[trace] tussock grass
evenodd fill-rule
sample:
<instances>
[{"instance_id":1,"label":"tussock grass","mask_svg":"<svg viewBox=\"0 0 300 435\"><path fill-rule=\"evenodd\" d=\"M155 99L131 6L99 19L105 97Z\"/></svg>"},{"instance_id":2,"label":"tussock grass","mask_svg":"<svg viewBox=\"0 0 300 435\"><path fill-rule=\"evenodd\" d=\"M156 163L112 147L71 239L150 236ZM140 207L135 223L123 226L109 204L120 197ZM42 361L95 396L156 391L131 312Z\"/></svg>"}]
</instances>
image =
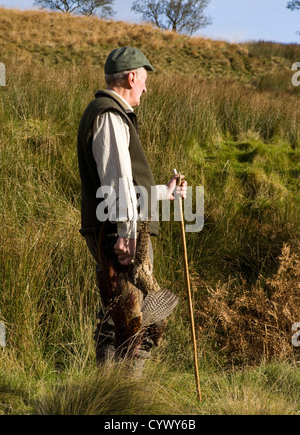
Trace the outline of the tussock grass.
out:
<instances>
[{"instance_id":1,"label":"tussock grass","mask_svg":"<svg viewBox=\"0 0 300 435\"><path fill-rule=\"evenodd\" d=\"M37 398L33 404L35 414L44 415L128 415L159 414L162 405L160 397L155 396L152 389L155 384L150 385L145 379L141 380L134 379L128 374L128 370L124 362L119 365L114 365L95 370L87 376L82 376L74 377L73 373L71 379L54 385L52 390L43 397ZM163 403L164 411L171 410L173 404Z\"/></svg>"},{"instance_id":2,"label":"tussock grass","mask_svg":"<svg viewBox=\"0 0 300 435\"><path fill-rule=\"evenodd\" d=\"M257 368L247 372L240 371L225 375L222 377L212 378L212 385L209 410L209 414L226 415L295 415L299 413L299 403L296 391L299 385L298 371L294 367L273 363L267 366L263 364Z\"/></svg>"},{"instance_id":3,"label":"tussock grass","mask_svg":"<svg viewBox=\"0 0 300 435\"><path fill-rule=\"evenodd\" d=\"M91 366L79 371L74 369L55 374L47 370L47 376L39 379L33 371L30 380L15 366L11 376L6 377L10 370L1 357L0 390L1 414L62 415L210 415L298 415L300 410L299 395L299 372L294 364L274 362L267 364L263 363L255 368L234 369L226 371L211 368L200 369L200 381L203 400L199 403L196 394L194 377L191 371L182 369L179 364L168 360L166 355L162 354L147 363L142 378L136 379L131 377L126 366L122 363L99 369Z\"/></svg>"}]
</instances>

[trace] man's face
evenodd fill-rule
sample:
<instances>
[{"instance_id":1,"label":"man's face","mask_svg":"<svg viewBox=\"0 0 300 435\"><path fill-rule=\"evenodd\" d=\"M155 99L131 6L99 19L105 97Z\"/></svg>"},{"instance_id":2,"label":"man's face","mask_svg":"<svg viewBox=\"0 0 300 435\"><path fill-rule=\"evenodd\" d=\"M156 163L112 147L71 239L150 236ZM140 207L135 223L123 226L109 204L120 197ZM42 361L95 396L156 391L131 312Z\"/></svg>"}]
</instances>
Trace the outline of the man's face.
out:
<instances>
[{"instance_id":1,"label":"man's face","mask_svg":"<svg viewBox=\"0 0 300 435\"><path fill-rule=\"evenodd\" d=\"M135 71L133 78L133 86L131 90L131 106L134 107L138 106L140 103L140 99L142 94L147 91L146 87L147 73L146 69L142 69L137 71Z\"/></svg>"}]
</instances>

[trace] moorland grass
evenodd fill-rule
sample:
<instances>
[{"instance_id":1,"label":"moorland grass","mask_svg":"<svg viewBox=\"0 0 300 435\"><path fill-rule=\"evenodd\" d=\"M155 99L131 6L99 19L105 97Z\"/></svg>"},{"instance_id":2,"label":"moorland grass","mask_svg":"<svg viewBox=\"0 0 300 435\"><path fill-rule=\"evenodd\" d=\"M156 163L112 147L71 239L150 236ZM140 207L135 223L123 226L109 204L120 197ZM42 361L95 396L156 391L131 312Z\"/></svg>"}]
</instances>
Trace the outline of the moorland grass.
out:
<instances>
[{"instance_id":1,"label":"moorland grass","mask_svg":"<svg viewBox=\"0 0 300 435\"><path fill-rule=\"evenodd\" d=\"M189 39L146 27L118 25L118 39L113 30L114 22L98 22L100 35L92 35L84 24L95 20L36 12L16 12L1 10L2 32L13 31L1 44L1 56L7 60L7 86L0 89L0 158L1 176L0 219L2 230L0 242L1 296L0 320L7 328L7 348L1 348L0 412L53 414L114 413L118 407L120 413L239 413L294 414L300 411L294 385L298 386L297 350L291 346L292 324L299 321L300 304L298 284L299 274L299 98L287 89L250 84L239 63L229 60L231 49L246 59L246 48L251 51L252 69L263 57L262 52L255 54L255 47L239 47L221 42ZM162 222L160 237L153 241L155 252L154 273L161 285L171 289L180 296L180 306L170 321L162 347L147 368L155 394L151 395L141 380L130 386L118 366L100 374L95 368L92 333L100 303L96 286L93 261L78 230L80 226L80 187L76 150L77 129L82 112L97 90L104 86L102 71L105 54L114 45L138 40L138 35L144 35L141 48L156 56L166 53L166 44L173 44L173 52L186 56L193 67L176 74L172 57L164 59L158 71L148 78L148 92L137 111L140 122L142 140L158 185L171 179L173 167L185 174L191 186L205 186L205 222L202 232L186 234L196 320L204 403L200 408L191 394L193 387L193 360L188 348L189 334L179 227L177 222ZM229 61L228 78L223 78L208 67L211 61L205 57L213 46L212 58ZM43 40L50 50L46 53L39 36L44 27L35 25L41 20L54 29ZM96 385L115 385L113 395L103 402ZM207 70L195 77L200 55ZM91 61L79 62L81 50L89 54ZM20 35L17 22L24 17L24 36ZM126 402L125 392L129 387L132 401ZM102 41L102 27L111 31ZM281 54L283 63L291 60L290 55ZM72 26L66 32L65 19ZM100 46L102 55L95 60ZM11 46L16 49L16 55L12 56ZM80 23L82 31L75 38ZM77 43L79 36L83 45Z\"/></svg>"}]
</instances>

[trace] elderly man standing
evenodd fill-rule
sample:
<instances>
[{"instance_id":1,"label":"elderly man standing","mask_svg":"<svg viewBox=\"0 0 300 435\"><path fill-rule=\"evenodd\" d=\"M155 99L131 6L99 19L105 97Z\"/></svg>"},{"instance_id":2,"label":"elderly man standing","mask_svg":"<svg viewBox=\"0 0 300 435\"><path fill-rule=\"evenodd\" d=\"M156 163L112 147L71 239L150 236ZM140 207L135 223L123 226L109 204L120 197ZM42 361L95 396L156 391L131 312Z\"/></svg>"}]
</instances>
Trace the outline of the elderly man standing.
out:
<instances>
[{"instance_id":1,"label":"elderly man standing","mask_svg":"<svg viewBox=\"0 0 300 435\"><path fill-rule=\"evenodd\" d=\"M128 338L124 332L123 314L118 303L120 295L119 282L120 274L130 273L131 264L135 256L138 230L138 218L137 197L135 186L142 186L151 198L151 187L156 185L139 137L138 123L132 108L139 106L142 94L146 92L147 72L155 70L141 50L130 47L123 47L114 50L109 54L105 66L105 77L107 88L96 93L94 101L89 104L82 117L78 133L78 157L82 190L81 219L81 232L97 264L97 277L103 309L98 316L100 322L95 333L96 347L96 358L99 363L106 362L116 355L124 355ZM115 194L114 201L106 208L109 218L103 222L97 218L96 211L100 201L97 192L100 186L108 186L114 189ZM149 336L145 338L134 358L144 359L148 355L153 345L158 342L157 337L162 335L165 324L156 327L156 338ZM157 199L173 199L177 176L175 176L165 185L156 187ZM152 235L158 235L158 222L149 221L149 230ZM181 192L184 198L187 183L182 181ZM121 203L126 205L126 214L121 209Z\"/></svg>"}]
</instances>

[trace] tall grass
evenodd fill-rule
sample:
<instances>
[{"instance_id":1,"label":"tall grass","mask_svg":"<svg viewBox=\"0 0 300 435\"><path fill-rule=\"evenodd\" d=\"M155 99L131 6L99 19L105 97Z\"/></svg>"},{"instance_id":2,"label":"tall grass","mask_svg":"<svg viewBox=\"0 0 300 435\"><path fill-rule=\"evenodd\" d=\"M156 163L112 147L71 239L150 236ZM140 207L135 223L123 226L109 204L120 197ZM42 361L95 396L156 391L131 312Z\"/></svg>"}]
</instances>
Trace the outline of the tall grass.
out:
<instances>
[{"instance_id":1,"label":"tall grass","mask_svg":"<svg viewBox=\"0 0 300 435\"><path fill-rule=\"evenodd\" d=\"M9 369L2 364L0 371L0 395L1 403L0 414L67 415L104 415L108 417L115 415L263 415L299 415L299 370L293 365L286 363L261 364L257 367L250 369L236 369L231 371L215 370L201 370L200 377L203 400L200 404L196 397L193 373L180 369L165 359L151 362L147 365L143 376L139 379L133 379L125 373L123 365L107 367L101 370L90 367L84 371L69 370L59 374L48 373L47 377L37 378L25 376L14 368L14 374L8 375Z\"/></svg>"},{"instance_id":2,"label":"tall grass","mask_svg":"<svg viewBox=\"0 0 300 435\"><path fill-rule=\"evenodd\" d=\"M98 83L98 70L93 68L77 69L71 67L60 70L45 68L33 70L30 64L21 66L15 63L15 70L2 94L1 115L3 128L1 132L1 186L4 193L1 198L3 236L1 250L2 288L2 317L8 325L9 340L25 348L50 349L54 360L62 351L73 356L86 344L83 338L94 320L98 300L93 275L94 265L78 232L80 217L79 209L80 191L76 152L77 126L84 107L93 97L94 91L104 83ZM245 89L236 82L222 83L187 79L183 87L180 77L169 76L167 83L164 77L156 76L149 79L149 93L138 111L141 123L141 135L158 183L164 183L170 178L173 167L179 167L192 185L205 185L206 220L204 232L188 235L189 255L193 271L210 285L215 285L219 279L226 283L230 278L254 284L259 276L269 277L276 270L283 243L289 243L292 249L297 249L299 216L297 198L297 176L298 142L289 142L291 129L298 138L298 124L295 120L298 100L291 96L284 103L280 101L272 102L269 95ZM163 223L161 236L157 242L156 272L162 281L182 292L181 256L176 224ZM166 265L172 260L175 266L171 269ZM24 356L35 354L27 351Z\"/></svg>"},{"instance_id":3,"label":"tall grass","mask_svg":"<svg viewBox=\"0 0 300 435\"><path fill-rule=\"evenodd\" d=\"M187 234L188 253L196 316L200 363L207 402L200 408L182 392L193 388L193 360L187 349L189 334L178 223L162 223L160 236L153 241L155 251L154 272L160 284L173 290L180 296L180 306L170 321L162 347L148 367L153 388L161 400L163 412L186 413L274 412L296 413L298 404L293 391L291 400L287 401L288 389L272 404L274 389L270 388L265 395L266 401L258 399L267 384L252 382L252 374L242 386L242 375L234 373L234 381L218 370L226 364L256 363L298 358L297 351L290 346L292 323L297 322L300 309L297 282L299 274L299 101L297 96L286 93L276 99L272 91L258 90L235 79L200 78L193 75L158 72L148 76L148 92L137 111L140 121L141 137L157 182L164 183L171 179L173 167L180 170L192 186L203 185L205 189L205 226L201 233ZM2 234L0 240L0 319L7 327L7 347L0 350L0 383L4 413L29 412L56 414L116 412L114 397L120 395L123 402L118 404L123 413L159 412L153 395L148 403L149 392L141 382L132 383L132 401L126 403L124 393L130 382L118 367L102 373L95 372L92 334L100 304L95 278L94 263L78 231L80 224L80 186L76 150L77 127L83 111L97 89L103 87L102 65L67 63L55 65L53 61L38 64L30 59L20 61L7 56L7 86L0 89L0 186L2 194L0 198ZM200 54L200 41L180 40L182 50L190 50L189 59ZM101 402L100 391L108 385L114 385L114 395ZM283 362L280 369L291 377L295 367ZM246 407L245 397L253 396L252 409ZM179 44L174 35L162 34L164 38ZM210 41L202 41L201 49L209 50ZM14 25L3 14L7 27ZM47 20L55 22L53 14L46 15ZM108 28L113 24L103 23Z\"/></svg>"}]
</instances>

